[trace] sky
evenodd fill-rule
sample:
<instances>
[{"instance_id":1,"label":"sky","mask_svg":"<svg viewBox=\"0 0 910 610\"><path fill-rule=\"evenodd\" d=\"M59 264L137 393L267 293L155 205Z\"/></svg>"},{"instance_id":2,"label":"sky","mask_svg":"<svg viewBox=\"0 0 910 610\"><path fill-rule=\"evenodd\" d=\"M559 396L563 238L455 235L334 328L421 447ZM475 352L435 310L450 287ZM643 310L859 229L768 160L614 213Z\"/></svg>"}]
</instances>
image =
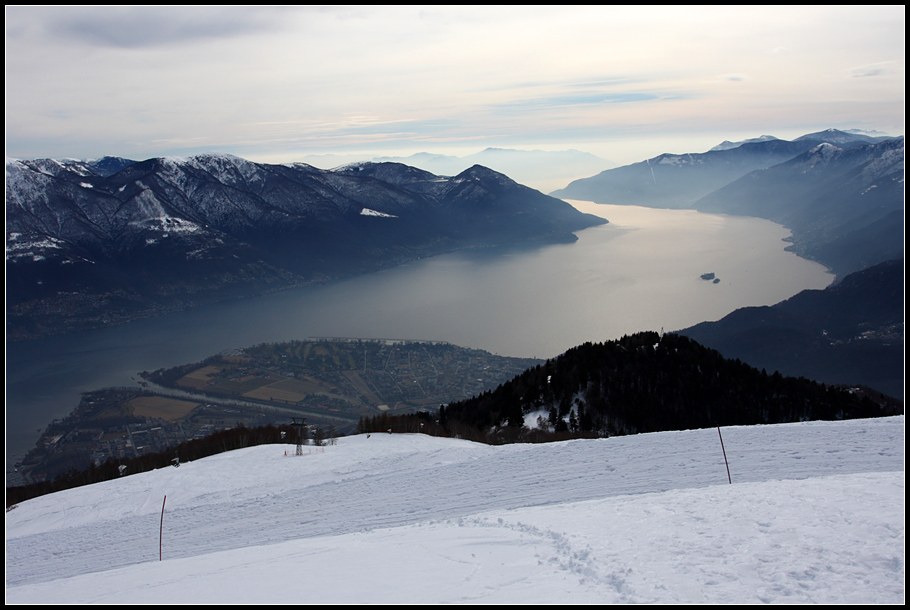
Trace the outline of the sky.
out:
<instances>
[{"instance_id":1,"label":"sky","mask_svg":"<svg viewBox=\"0 0 910 610\"><path fill-rule=\"evenodd\" d=\"M344 437L325 447L306 446L298 457L293 446L267 444L27 500L6 513L5 602L30 604L215 603L599 604L623 603L744 604L902 604L905 600L904 416L889 418L722 428L723 452L718 428L539 444L487 445L417 434L375 434Z\"/></svg>"},{"instance_id":2,"label":"sky","mask_svg":"<svg viewBox=\"0 0 910 610\"><path fill-rule=\"evenodd\" d=\"M667 152L703 152L721 141L769 135L789 139L826 128L856 128L903 135L905 6L733 7L121 7L6 6L6 155L15 158L95 158L108 155L139 159L222 151L260 162L289 162L313 155L408 155L421 151L464 156L489 147L550 150L578 149L624 165Z\"/></svg>"}]
</instances>

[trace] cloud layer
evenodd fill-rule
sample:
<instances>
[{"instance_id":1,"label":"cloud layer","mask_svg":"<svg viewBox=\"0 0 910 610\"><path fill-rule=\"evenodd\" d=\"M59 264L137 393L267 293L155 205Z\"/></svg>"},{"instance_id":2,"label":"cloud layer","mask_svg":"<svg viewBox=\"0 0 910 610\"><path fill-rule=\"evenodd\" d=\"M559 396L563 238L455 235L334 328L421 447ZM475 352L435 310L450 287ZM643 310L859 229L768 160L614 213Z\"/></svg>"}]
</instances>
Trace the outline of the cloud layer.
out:
<instances>
[{"instance_id":1,"label":"cloud layer","mask_svg":"<svg viewBox=\"0 0 910 610\"><path fill-rule=\"evenodd\" d=\"M633 142L693 139L750 137L771 132L785 138L823 127L868 127L902 134L904 97L904 7L710 8L461 8L411 7L203 8L10 7L6 9L7 58L6 85L7 154L15 157L120 155L136 158L219 149L259 160L291 160L305 154L358 150L378 152L471 151L487 146L580 148L615 158L632 153ZM626 148L611 154L610 147L622 142Z\"/></svg>"}]
</instances>

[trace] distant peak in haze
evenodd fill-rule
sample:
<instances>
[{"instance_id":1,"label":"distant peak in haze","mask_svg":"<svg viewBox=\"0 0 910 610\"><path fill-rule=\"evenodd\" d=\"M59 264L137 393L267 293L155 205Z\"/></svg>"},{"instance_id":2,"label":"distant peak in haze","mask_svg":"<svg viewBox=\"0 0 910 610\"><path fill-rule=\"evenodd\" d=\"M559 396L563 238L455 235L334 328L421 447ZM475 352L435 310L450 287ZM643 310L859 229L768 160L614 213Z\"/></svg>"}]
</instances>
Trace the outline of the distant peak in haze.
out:
<instances>
[{"instance_id":1,"label":"distant peak in haze","mask_svg":"<svg viewBox=\"0 0 910 610\"><path fill-rule=\"evenodd\" d=\"M455 180L471 180L481 182L488 184L497 184L501 186L512 185L517 185L517 183L506 175L479 164L476 164L456 175Z\"/></svg>"},{"instance_id":2,"label":"distant peak in haze","mask_svg":"<svg viewBox=\"0 0 910 610\"><path fill-rule=\"evenodd\" d=\"M845 133L864 135L875 137L883 137L887 138L891 137L890 135L880 131L872 129L873 130L853 129L847 129Z\"/></svg>"},{"instance_id":3,"label":"distant peak in haze","mask_svg":"<svg viewBox=\"0 0 910 610\"><path fill-rule=\"evenodd\" d=\"M858 142L872 143L892 138L886 135L871 135L868 131L856 129L846 130L840 130L832 128L804 135L797 138L793 141L814 140L818 140L837 145L846 144L854 144Z\"/></svg>"},{"instance_id":4,"label":"distant peak in haze","mask_svg":"<svg viewBox=\"0 0 910 610\"><path fill-rule=\"evenodd\" d=\"M373 161L390 162L400 162L415 166L438 175L455 176L474 165L479 164L504 174L521 184L546 192L565 185L572 180L598 173L617 165L593 154L573 149L556 151L535 150L489 147L477 152L462 157L428 152L419 152L406 157L374 157Z\"/></svg>"},{"instance_id":5,"label":"distant peak in haze","mask_svg":"<svg viewBox=\"0 0 910 610\"><path fill-rule=\"evenodd\" d=\"M758 137L735 142L733 142L726 140L720 144L710 149L710 151L719 151L732 149L748 143L765 142L775 140L780 140L777 137L769 135L763 135Z\"/></svg>"},{"instance_id":6,"label":"distant peak in haze","mask_svg":"<svg viewBox=\"0 0 910 610\"><path fill-rule=\"evenodd\" d=\"M808 134L798 137L794 141L816 140L828 142L835 145L854 144L858 142L871 143L892 137L880 131L857 129L840 130L833 128L828 129ZM758 137L734 142L727 140L709 150L711 152L722 151L737 148L745 144L775 141L781 141L777 137L769 135L763 135Z\"/></svg>"}]
</instances>

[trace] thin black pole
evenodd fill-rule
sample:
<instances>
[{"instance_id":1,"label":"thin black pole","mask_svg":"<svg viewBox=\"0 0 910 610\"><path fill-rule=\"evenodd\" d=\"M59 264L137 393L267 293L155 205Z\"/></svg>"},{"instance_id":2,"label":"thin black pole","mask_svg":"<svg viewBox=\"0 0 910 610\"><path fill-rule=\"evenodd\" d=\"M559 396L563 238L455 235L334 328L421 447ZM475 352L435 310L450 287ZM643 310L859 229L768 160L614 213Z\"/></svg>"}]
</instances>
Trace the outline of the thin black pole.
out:
<instances>
[{"instance_id":1,"label":"thin black pole","mask_svg":"<svg viewBox=\"0 0 910 610\"><path fill-rule=\"evenodd\" d=\"M720 429L718 424L717 428L724 457L726 467L728 475L728 482L732 485L732 480L730 474L729 466L725 452L724 446Z\"/></svg>"},{"instance_id":2,"label":"thin black pole","mask_svg":"<svg viewBox=\"0 0 910 610\"><path fill-rule=\"evenodd\" d=\"M159 561L163 560L162 559L162 550L163 528L163 519L164 511L166 500L166 496L165 494L162 506L161 519L160 529L159 536Z\"/></svg>"}]
</instances>

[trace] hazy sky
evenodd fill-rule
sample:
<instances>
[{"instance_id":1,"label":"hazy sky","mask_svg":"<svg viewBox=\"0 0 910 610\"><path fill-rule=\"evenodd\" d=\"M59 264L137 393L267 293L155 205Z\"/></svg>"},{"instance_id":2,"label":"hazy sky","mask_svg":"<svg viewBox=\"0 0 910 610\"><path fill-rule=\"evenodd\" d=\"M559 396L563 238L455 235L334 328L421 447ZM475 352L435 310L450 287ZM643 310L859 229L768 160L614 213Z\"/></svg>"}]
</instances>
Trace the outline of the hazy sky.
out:
<instances>
[{"instance_id":1,"label":"hazy sky","mask_svg":"<svg viewBox=\"0 0 910 610\"><path fill-rule=\"evenodd\" d=\"M788 139L829 127L875 129L894 135L904 134L904 6L715 8L657 7L490 7L122 8L6 7L6 155L15 158L124 156L135 159L211 151L229 152L256 161L283 162L321 153L406 154L423 151L463 155L489 147L585 150L625 165L665 152L700 152L720 142L769 134Z\"/></svg>"}]
</instances>

